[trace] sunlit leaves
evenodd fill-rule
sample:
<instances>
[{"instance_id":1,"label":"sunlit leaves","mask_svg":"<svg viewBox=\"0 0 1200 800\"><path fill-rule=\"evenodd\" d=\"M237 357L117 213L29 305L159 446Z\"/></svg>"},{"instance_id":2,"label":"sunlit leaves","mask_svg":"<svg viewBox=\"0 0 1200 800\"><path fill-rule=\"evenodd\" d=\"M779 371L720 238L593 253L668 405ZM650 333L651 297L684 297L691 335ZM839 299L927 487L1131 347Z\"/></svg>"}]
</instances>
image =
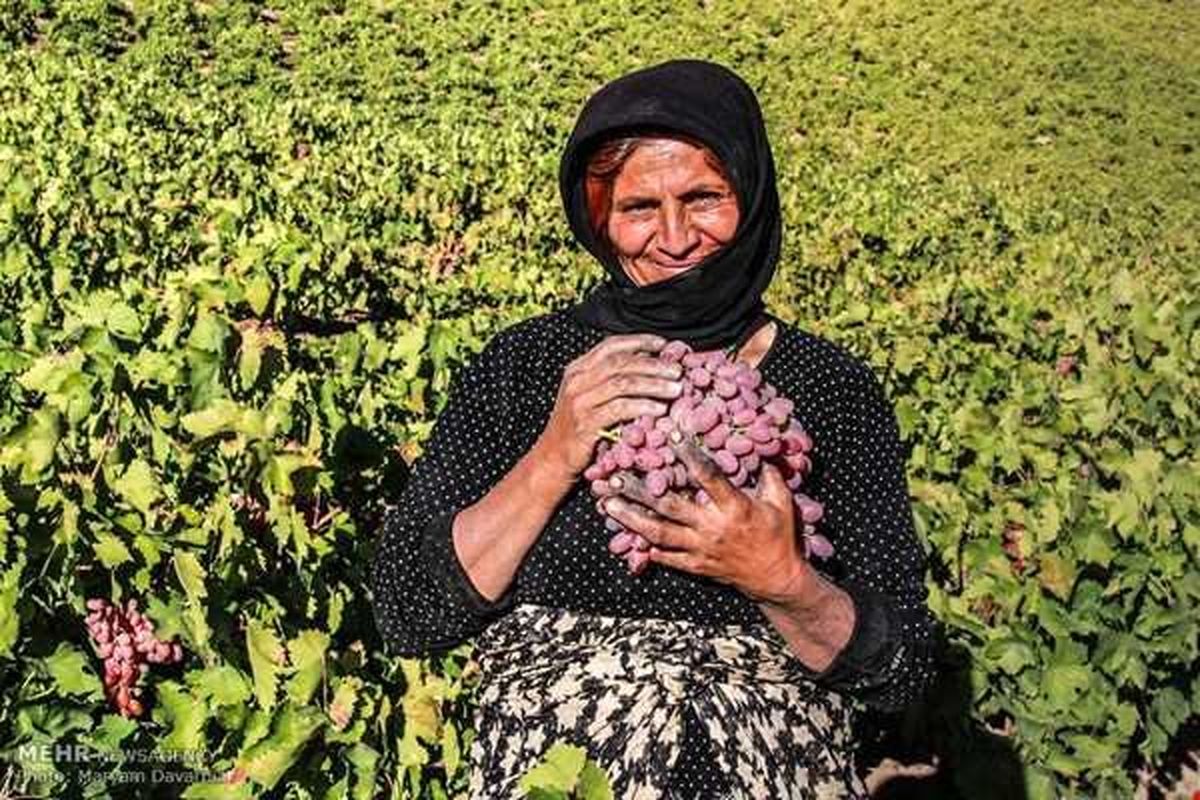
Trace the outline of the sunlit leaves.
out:
<instances>
[{"instance_id":1,"label":"sunlit leaves","mask_svg":"<svg viewBox=\"0 0 1200 800\"><path fill-rule=\"evenodd\" d=\"M260 708L269 712L275 707L276 693L280 671L285 664L286 653L276 634L271 626L252 618L246 622L246 641L253 678L255 697Z\"/></svg>"}]
</instances>

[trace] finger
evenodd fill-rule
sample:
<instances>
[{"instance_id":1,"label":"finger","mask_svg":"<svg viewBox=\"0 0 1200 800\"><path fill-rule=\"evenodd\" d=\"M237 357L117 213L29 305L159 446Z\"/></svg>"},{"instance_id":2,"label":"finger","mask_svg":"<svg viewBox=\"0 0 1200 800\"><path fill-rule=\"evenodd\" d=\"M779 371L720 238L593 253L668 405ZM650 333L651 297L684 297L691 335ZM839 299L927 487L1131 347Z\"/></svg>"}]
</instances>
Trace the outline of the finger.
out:
<instances>
[{"instance_id":1,"label":"finger","mask_svg":"<svg viewBox=\"0 0 1200 800\"><path fill-rule=\"evenodd\" d=\"M644 415L659 417L666 413L668 407L667 403L661 401L643 398L619 398L609 401L596 410L595 425L596 429L606 429L616 424L636 419Z\"/></svg>"},{"instance_id":2,"label":"finger","mask_svg":"<svg viewBox=\"0 0 1200 800\"><path fill-rule=\"evenodd\" d=\"M625 470L620 470L609 479L609 486L623 496L653 510L664 518L688 527L696 527L698 506L674 492L667 492L660 496L654 496L644 479Z\"/></svg>"},{"instance_id":3,"label":"finger","mask_svg":"<svg viewBox=\"0 0 1200 800\"><path fill-rule=\"evenodd\" d=\"M645 352L655 354L668 342L664 337L653 334L623 334L607 337L588 353L589 358L600 360L617 353L628 353Z\"/></svg>"},{"instance_id":4,"label":"finger","mask_svg":"<svg viewBox=\"0 0 1200 800\"><path fill-rule=\"evenodd\" d=\"M675 549L692 549L699 544L695 532L678 524L652 514L648 509L621 497L615 497L604 500L605 511L628 529L641 535L652 544Z\"/></svg>"},{"instance_id":5,"label":"finger","mask_svg":"<svg viewBox=\"0 0 1200 800\"><path fill-rule=\"evenodd\" d=\"M763 463L760 472L759 480L756 490L757 496L774 507L790 514L792 506L792 495L780 471L773 463Z\"/></svg>"},{"instance_id":6,"label":"finger","mask_svg":"<svg viewBox=\"0 0 1200 800\"><path fill-rule=\"evenodd\" d=\"M680 363L667 362L658 357L635 353L619 353L605 359L599 368L613 376L624 373L646 375L677 380L683 378L684 368Z\"/></svg>"},{"instance_id":7,"label":"finger","mask_svg":"<svg viewBox=\"0 0 1200 800\"><path fill-rule=\"evenodd\" d=\"M651 561L667 567L694 574L700 575L707 574L702 571L699 560L693 555L685 551L677 550L667 550L653 545L647 552Z\"/></svg>"},{"instance_id":8,"label":"finger","mask_svg":"<svg viewBox=\"0 0 1200 800\"><path fill-rule=\"evenodd\" d=\"M678 458L685 464L689 473L719 507L726 507L736 502L739 496L739 491L727 478L720 468L696 443L694 439L675 429L668 438L668 442Z\"/></svg>"},{"instance_id":9,"label":"finger","mask_svg":"<svg viewBox=\"0 0 1200 800\"><path fill-rule=\"evenodd\" d=\"M672 401L680 396L683 390L683 383L679 380L626 373L618 373L588 392L598 400L597 405L616 397L645 397L660 398Z\"/></svg>"}]
</instances>

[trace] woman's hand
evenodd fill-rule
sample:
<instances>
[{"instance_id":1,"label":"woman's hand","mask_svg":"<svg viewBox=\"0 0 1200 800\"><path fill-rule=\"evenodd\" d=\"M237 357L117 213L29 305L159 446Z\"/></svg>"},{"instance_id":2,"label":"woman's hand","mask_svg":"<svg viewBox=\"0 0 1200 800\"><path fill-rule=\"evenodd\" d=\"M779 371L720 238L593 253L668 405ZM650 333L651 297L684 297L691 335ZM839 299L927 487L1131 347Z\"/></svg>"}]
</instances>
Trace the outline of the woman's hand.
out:
<instances>
[{"instance_id":1,"label":"woman's hand","mask_svg":"<svg viewBox=\"0 0 1200 800\"><path fill-rule=\"evenodd\" d=\"M666 338L654 335L637 334L608 337L591 350L568 364L564 372L553 410L539 442L544 456L560 464L566 476L573 480L591 463L601 432L608 427L648 414L657 416L665 413L669 403L682 393L682 368L680 364L665 362L654 356L666 343Z\"/></svg>"},{"instance_id":2,"label":"woman's hand","mask_svg":"<svg viewBox=\"0 0 1200 800\"><path fill-rule=\"evenodd\" d=\"M618 473L620 497L603 499L604 509L628 529L643 535L652 545L649 553L651 561L733 585L756 602L793 603L805 597L815 573L804 557L796 536L793 497L776 467L764 463L758 486L751 497L730 483L719 468L690 438L674 433L670 439L672 448L711 500L702 506L672 491L655 498L640 479L628 473Z\"/></svg>"}]
</instances>

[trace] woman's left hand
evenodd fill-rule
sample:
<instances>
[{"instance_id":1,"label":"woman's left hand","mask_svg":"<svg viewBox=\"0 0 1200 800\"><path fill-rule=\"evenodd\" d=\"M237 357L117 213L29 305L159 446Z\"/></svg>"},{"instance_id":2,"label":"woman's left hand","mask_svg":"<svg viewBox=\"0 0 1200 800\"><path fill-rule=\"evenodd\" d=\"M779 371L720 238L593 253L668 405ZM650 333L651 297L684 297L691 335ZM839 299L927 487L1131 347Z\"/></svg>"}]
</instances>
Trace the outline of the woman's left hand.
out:
<instances>
[{"instance_id":1,"label":"woman's left hand","mask_svg":"<svg viewBox=\"0 0 1200 800\"><path fill-rule=\"evenodd\" d=\"M674 434L669 444L711 501L703 506L672 491L654 498L641 479L627 472L618 473L620 496L603 499L603 509L630 530L639 534L651 543L650 561L730 584L757 602L790 603L804 596L812 581L812 569L804 557L796 534L793 498L779 471L773 465L763 464L758 485L749 495L730 483L720 469L688 436L675 441Z\"/></svg>"}]
</instances>

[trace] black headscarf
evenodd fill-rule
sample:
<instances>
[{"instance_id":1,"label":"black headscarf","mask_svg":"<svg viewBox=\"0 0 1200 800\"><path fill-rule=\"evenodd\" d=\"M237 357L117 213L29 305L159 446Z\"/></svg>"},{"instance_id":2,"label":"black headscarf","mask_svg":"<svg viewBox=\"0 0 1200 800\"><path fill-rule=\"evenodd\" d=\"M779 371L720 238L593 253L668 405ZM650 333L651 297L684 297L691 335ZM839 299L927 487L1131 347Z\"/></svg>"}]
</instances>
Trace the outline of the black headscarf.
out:
<instances>
[{"instance_id":1,"label":"black headscarf","mask_svg":"<svg viewBox=\"0 0 1200 800\"><path fill-rule=\"evenodd\" d=\"M581 244L602 263L610 277L573 309L579 319L612 333L654 333L685 341L699 350L742 344L765 320L761 296L772 279L779 256L782 227L774 164L759 104L751 88L728 68L704 61L679 59L630 73L602 87L585 103L562 157L559 175L560 189L572 231ZM692 268L657 283L639 287L627 275L612 250L594 235L588 215L584 182L587 161L598 145L611 138L642 130L678 132L704 143L720 159L739 198L739 223L734 238L721 249Z\"/></svg>"}]
</instances>

